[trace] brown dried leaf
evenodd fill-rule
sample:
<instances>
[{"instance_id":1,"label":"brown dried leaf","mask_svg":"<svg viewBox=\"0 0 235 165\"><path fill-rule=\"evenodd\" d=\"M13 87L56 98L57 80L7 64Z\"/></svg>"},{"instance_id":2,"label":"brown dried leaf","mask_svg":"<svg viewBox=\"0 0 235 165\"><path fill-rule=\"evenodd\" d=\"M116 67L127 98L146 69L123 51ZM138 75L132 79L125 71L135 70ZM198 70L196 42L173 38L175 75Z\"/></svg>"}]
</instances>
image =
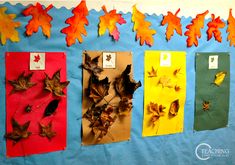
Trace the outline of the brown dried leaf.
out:
<instances>
[{"instance_id":1,"label":"brown dried leaf","mask_svg":"<svg viewBox=\"0 0 235 165\"><path fill-rule=\"evenodd\" d=\"M44 125L40 123L39 126L40 124L40 131L41 129L40 136L45 137L47 137L50 141L55 135L56 137L56 131L55 133L52 129L52 122L50 121L48 125Z\"/></svg>"},{"instance_id":2,"label":"brown dried leaf","mask_svg":"<svg viewBox=\"0 0 235 165\"><path fill-rule=\"evenodd\" d=\"M210 108L210 102L208 101L203 101L202 106L202 107L204 111L208 111Z\"/></svg>"},{"instance_id":3,"label":"brown dried leaf","mask_svg":"<svg viewBox=\"0 0 235 165\"><path fill-rule=\"evenodd\" d=\"M152 70L149 72L148 73L148 77L151 77L149 78L153 77L157 77L157 69L155 70L152 66Z\"/></svg>"},{"instance_id":4,"label":"brown dried leaf","mask_svg":"<svg viewBox=\"0 0 235 165\"><path fill-rule=\"evenodd\" d=\"M177 76L181 70L181 68L177 68L179 69L175 69L173 73L174 76Z\"/></svg>"},{"instance_id":5,"label":"brown dried leaf","mask_svg":"<svg viewBox=\"0 0 235 165\"><path fill-rule=\"evenodd\" d=\"M154 125L155 125L157 121L158 121L161 116L164 116L165 112L163 110L167 107L162 106L164 105L159 105L156 103L150 102L147 108L148 110L151 114L152 115L151 118L150 122Z\"/></svg>"},{"instance_id":6,"label":"brown dried leaf","mask_svg":"<svg viewBox=\"0 0 235 165\"><path fill-rule=\"evenodd\" d=\"M177 85L175 85L175 91L178 92L181 90L181 87Z\"/></svg>"},{"instance_id":7,"label":"brown dried leaf","mask_svg":"<svg viewBox=\"0 0 235 165\"><path fill-rule=\"evenodd\" d=\"M172 88L173 86L171 83L171 79L168 77L164 75L165 76L162 76L159 80L158 84L161 84L163 89L165 87Z\"/></svg>"},{"instance_id":8,"label":"brown dried leaf","mask_svg":"<svg viewBox=\"0 0 235 165\"><path fill-rule=\"evenodd\" d=\"M122 97L121 101L119 102L118 109L118 114L121 115L125 115L123 116L128 115L129 115L130 111L131 113L132 108L132 104L131 100L126 97Z\"/></svg>"},{"instance_id":9,"label":"brown dried leaf","mask_svg":"<svg viewBox=\"0 0 235 165\"><path fill-rule=\"evenodd\" d=\"M179 99L178 99L174 101L173 101L170 106L169 113L169 115L176 116L178 112L179 108Z\"/></svg>"},{"instance_id":10,"label":"brown dried leaf","mask_svg":"<svg viewBox=\"0 0 235 165\"><path fill-rule=\"evenodd\" d=\"M100 56L98 56L92 59L91 58L86 51L84 52L85 56L85 63L82 65L84 69L88 70L89 72L95 75L96 75L102 72L104 70L99 66L98 65L98 60Z\"/></svg>"}]
</instances>

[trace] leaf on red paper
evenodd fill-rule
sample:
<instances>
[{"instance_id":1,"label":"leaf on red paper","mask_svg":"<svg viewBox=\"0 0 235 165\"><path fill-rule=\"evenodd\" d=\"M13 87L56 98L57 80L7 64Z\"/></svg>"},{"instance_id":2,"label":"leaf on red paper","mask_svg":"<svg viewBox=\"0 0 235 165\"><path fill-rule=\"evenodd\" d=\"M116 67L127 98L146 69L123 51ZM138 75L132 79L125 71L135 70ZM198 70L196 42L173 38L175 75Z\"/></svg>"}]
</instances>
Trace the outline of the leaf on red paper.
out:
<instances>
[{"instance_id":1,"label":"leaf on red paper","mask_svg":"<svg viewBox=\"0 0 235 165\"><path fill-rule=\"evenodd\" d=\"M232 46L232 44L235 48L235 19L232 14L232 9L230 9L228 21L228 24L227 33L229 33L227 39L229 42L230 40L230 46Z\"/></svg>"},{"instance_id":2,"label":"leaf on red paper","mask_svg":"<svg viewBox=\"0 0 235 165\"><path fill-rule=\"evenodd\" d=\"M86 1L84 0L82 0L79 5L72 10L73 16L69 18L65 21L69 26L62 29L61 32L67 35L66 38L67 45L70 46L76 43L76 38L79 42L80 43L84 42L83 41L82 35L87 36L87 31L86 33L85 24L87 27L89 23L87 18L86 18L88 14L88 10L86 5Z\"/></svg>"},{"instance_id":3,"label":"leaf on red paper","mask_svg":"<svg viewBox=\"0 0 235 165\"><path fill-rule=\"evenodd\" d=\"M180 22L181 22L181 19L176 15L179 13L180 9L178 9L175 14L174 14L169 11L168 10L168 14L165 16L163 16L163 21L162 19L161 25L164 26L166 24L168 24L166 31L166 38L168 42L170 39L174 34L174 30L180 35L182 36L182 26Z\"/></svg>"},{"instance_id":4,"label":"leaf on red paper","mask_svg":"<svg viewBox=\"0 0 235 165\"><path fill-rule=\"evenodd\" d=\"M145 20L145 16L146 17L144 14L137 10L136 5L133 6L132 22L134 22L133 32L134 31L136 31L136 40L140 39L140 45L143 45L145 43L147 45L152 46L154 42L153 35L157 32L154 30L149 28L151 25L151 23Z\"/></svg>"},{"instance_id":5,"label":"leaf on red paper","mask_svg":"<svg viewBox=\"0 0 235 165\"><path fill-rule=\"evenodd\" d=\"M50 38L50 33L51 25L50 21L51 22L53 18L47 13L52 7L53 9L53 5L49 5L46 9L43 9L42 5L40 3L36 3L36 6L32 5L25 9L22 13L25 17L26 16L32 15L32 18L28 23L26 27L26 35L31 36L32 34L37 32L39 27L43 28L42 29L43 34L49 38Z\"/></svg>"},{"instance_id":6,"label":"leaf on red paper","mask_svg":"<svg viewBox=\"0 0 235 165\"><path fill-rule=\"evenodd\" d=\"M50 121L48 125L46 125L39 123L41 132L40 131L40 136L45 137L47 137L50 141L55 135L56 137L56 132L52 130L52 122Z\"/></svg>"},{"instance_id":7,"label":"leaf on red paper","mask_svg":"<svg viewBox=\"0 0 235 165\"><path fill-rule=\"evenodd\" d=\"M184 34L186 36L188 36L187 41L187 47L191 47L194 43L195 46L198 46L198 38L202 37L201 36L201 32L200 31L204 26L204 21L205 17L209 12L208 10L203 13L197 15L196 18L195 18L190 22L193 22L185 27L188 29Z\"/></svg>"},{"instance_id":8,"label":"leaf on red paper","mask_svg":"<svg viewBox=\"0 0 235 165\"><path fill-rule=\"evenodd\" d=\"M38 55L36 56L34 56L34 62L39 62L40 60L40 56Z\"/></svg>"},{"instance_id":9,"label":"leaf on red paper","mask_svg":"<svg viewBox=\"0 0 235 165\"><path fill-rule=\"evenodd\" d=\"M214 35L215 40L219 41L217 42L222 42L221 32L220 32L219 28L223 28L225 27L225 23L220 19L220 17L215 18L215 15L213 14L211 14L212 20L207 24L208 28L207 33L207 40L209 41L212 37Z\"/></svg>"},{"instance_id":10,"label":"leaf on red paper","mask_svg":"<svg viewBox=\"0 0 235 165\"><path fill-rule=\"evenodd\" d=\"M19 37L18 31L14 28L17 28L21 26L20 22L15 22L13 21L16 16L15 14L7 14L5 13L7 9L6 7L2 7L1 9L0 7L0 32L1 42L4 46L6 43L7 39L9 39L13 42L18 42L20 40Z\"/></svg>"},{"instance_id":11,"label":"leaf on red paper","mask_svg":"<svg viewBox=\"0 0 235 165\"><path fill-rule=\"evenodd\" d=\"M105 6L102 6L103 12L104 10L105 15L101 16L100 15L99 31L99 36L104 35L106 31L107 28L109 32L109 33L113 38L116 41L118 41L120 36L120 32L119 32L117 27L116 24L117 23L121 25L126 23L126 22L122 16L121 14L117 14L115 9L108 12L107 11Z\"/></svg>"}]
</instances>

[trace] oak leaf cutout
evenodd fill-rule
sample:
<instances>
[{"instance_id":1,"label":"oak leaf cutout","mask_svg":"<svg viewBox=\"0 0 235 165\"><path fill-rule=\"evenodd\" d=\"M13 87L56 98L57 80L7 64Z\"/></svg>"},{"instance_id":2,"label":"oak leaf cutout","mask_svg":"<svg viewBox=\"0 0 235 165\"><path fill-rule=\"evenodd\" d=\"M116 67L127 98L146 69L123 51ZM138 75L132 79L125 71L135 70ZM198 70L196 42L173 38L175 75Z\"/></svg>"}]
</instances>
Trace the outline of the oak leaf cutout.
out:
<instances>
[{"instance_id":1,"label":"oak leaf cutout","mask_svg":"<svg viewBox=\"0 0 235 165\"><path fill-rule=\"evenodd\" d=\"M174 29L181 37L182 35L182 31L181 18L177 17L178 12L179 14L180 9L180 7L176 12L174 15L172 12L168 11L166 16L163 16L163 21L162 19L161 25L164 26L166 24L168 24L166 31L166 38L168 42L174 34Z\"/></svg>"},{"instance_id":2,"label":"oak leaf cutout","mask_svg":"<svg viewBox=\"0 0 235 165\"><path fill-rule=\"evenodd\" d=\"M156 123L160 118L160 117L164 116L165 112L163 110L167 107L162 106L164 105L159 105L156 103L150 102L148 106L147 107L148 112L152 115L151 116L150 123L154 125L156 124Z\"/></svg>"},{"instance_id":3,"label":"oak leaf cutout","mask_svg":"<svg viewBox=\"0 0 235 165\"><path fill-rule=\"evenodd\" d=\"M137 88L141 86L141 82L136 82L132 79L130 75L131 69L131 65L127 65L125 69L120 76L115 79L114 86L117 93L121 98L124 97L128 97L126 98L132 99L134 93Z\"/></svg>"},{"instance_id":4,"label":"oak leaf cutout","mask_svg":"<svg viewBox=\"0 0 235 165\"><path fill-rule=\"evenodd\" d=\"M50 78L45 72L46 78L45 77L44 81L45 86L44 89L50 92L56 96L65 96L65 93L63 91L65 87L68 87L66 86L70 83L69 81L61 82L60 81L60 70L59 70L53 74L52 78Z\"/></svg>"},{"instance_id":5,"label":"oak leaf cutout","mask_svg":"<svg viewBox=\"0 0 235 165\"><path fill-rule=\"evenodd\" d=\"M85 0L82 0L79 5L72 10L72 12L74 15L66 20L65 23L68 24L69 24L69 26L62 29L61 32L65 34L66 34L66 38L67 46L71 46L71 45L75 44L76 40L76 39L80 42L78 43L82 43L83 41L82 35L87 36L87 32L85 28L85 24L87 27L89 24L88 20L86 17L89 15Z\"/></svg>"},{"instance_id":6,"label":"oak leaf cutout","mask_svg":"<svg viewBox=\"0 0 235 165\"><path fill-rule=\"evenodd\" d=\"M50 121L48 125L46 125L39 123L41 132L40 133L39 135L43 137L47 137L50 141L55 135L56 137L56 132L52 130L52 122Z\"/></svg>"},{"instance_id":7,"label":"oak leaf cutout","mask_svg":"<svg viewBox=\"0 0 235 165\"><path fill-rule=\"evenodd\" d=\"M192 23L186 26L187 30L188 29L184 34L185 36L189 36L188 37L186 41L187 43L187 47L190 47L194 44L197 48L198 44L198 38L201 38L201 34L200 30L204 27L204 21L205 17L209 12L208 10L203 13L197 15L196 18L192 19Z\"/></svg>"},{"instance_id":8,"label":"oak leaf cutout","mask_svg":"<svg viewBox=\"0 0 235 165\"><path fill-rule=\"evenodd\" d=\"M28 128L30 124L30 121L28 121L22 125L20 125L13 117L11 120L11 124L13 129L12 132L4 134L6 135L4 136L8 139L13 141L13 144L15 144L21 140L22 139L27 139L32 133L28 131Z\"/></svg>"},{"instance_id":9,"label":"oak leaf cutout","mask_svg":"<svg viewBox=\"0 0 235 165\"><path fill-rule=\"evenodd\" d=\"M115 9L108 12L107 11L105 6L102 6L103 12L104 10L105 15L101 16L100 17L99 28L98 30L99 36L104 35L106 31L107 28L111 37L112 36L115 41L118 41L120 36L120 32L119 32L117 27L116 25L117 23L121 25L126 23L126 22L122 16L121 14L117 14Z\"/></svg>"},{"instance_id":10,"label":"oak leaf cutout","mask_svg":"<svg viewBox=\"0 0 235 165\"><path fill-rule=\"evenodd\" d=\"M98 60L100 56L98 56L92 59L91 58L87 52L84 52L85 57L85 61L83 65L82 66L83 68L87 70L92 74L96 75L102 72L104 70L99 66L98 65Z\"/></svg>"},{"instance_id":11,"label":"oak leaf cutout","mask_svg":"<svg viewBox=\"0 0 235 165\"><path fill-rule=\"evenodd\" d=\"M8 81L13 88L11 92L11 94L15 93L16 92L26 91L28 89L36 85L36 83L30 82L31 78L33 74L33 72L28 74L29 75L25 75L25 72L24 72L20 74L17 80L8 80Z\"/></svg>"},{"instance_id":12,"label":"oak leaf cutout","mask_svg":"<svg viewBox=\"0 0 235 165\"><path fill-rule=\"evenodd\" d=\"M31 5L25 9L22 13L24 16L28 16L31 15L32 17L32 18L28 23L26 26L26 32L25 32L27 36L31 36L34 33L38 32L39 27L43 28L42 29L43 34L47 37L50 38L51 21L54 19L47 13L53 6L52 4L47 7L48 8L43 9L42 5L40 3L36 3L36 5Z\"/></svg>"},{"instance_id":13,"label":"oak leaf cutout","mask_svg":"<svg viewBox=\"0 0 235 165\"><path fill-rule=\"evenodd\" d=\"M216 19L214 14L211 14L212 20L207 24L208 28L207 33L207 40L209 41L212 37L213 36L214 36L215 40L219 42L223 42L222 41L221 33L219 29L222 28L226 27L225 26L225 23L221 20L219 16Z\"/></svg>"},{"instance_id":14,"label":"oak leaf cutout","mask_svg":"<svg viewBox=\"0 0 235 165\"><path fill-rule=\"evenodd\" d=\"M156 34L156 31L152 29L150 29L151 23L145 20L145 15L139 11L137 9L135 4L133 7L132 21L134 24L133 31L136 31L136 42L139 38L141 47L144 43L149 46L152 46L154 42L153 35Z\"/></svg>"},{"instance_id":15,"label":"oak leaf cutout","mask_svg":"<svg viewBox=\"0 0 235 165\"><path fill-rule=\"evenodd\" d=\"M232 14L232 9L230 9L229 16L227 21L228 25L227 31L226 31L228 34L227 41L230 41L230 46L232 46L232 44L235 48L235 19Z\"/></svg>"},{"instance_id":16,"label":"oak leaf cutout","mask_svg":"<svg viewBox=\"0 0 235 165\"><path fill-rule=\"evenodd\" d=\"M173 101L170 106L169 111L169 115L172 116L176 116L178 112L180 106L179 103L179 99L177 99Z\"/></svg>"},{"instance_id":17,"label":"oak leaf cutout","mask_svg":"<svg viewBox=\"0 0 235 165\"><path fill-rule=\"evenodd\" d=\"M20 27L21 23L19 22L14 22L14 20L16 16L16 14L7 14L5 13L7 9L6 7L1 7L0 10L0 30L1 44L4 45L5 45L7 40L9 39L13 42L17 42L20 41L19 34L16 28Z\"/></svg>"}]
</instances>

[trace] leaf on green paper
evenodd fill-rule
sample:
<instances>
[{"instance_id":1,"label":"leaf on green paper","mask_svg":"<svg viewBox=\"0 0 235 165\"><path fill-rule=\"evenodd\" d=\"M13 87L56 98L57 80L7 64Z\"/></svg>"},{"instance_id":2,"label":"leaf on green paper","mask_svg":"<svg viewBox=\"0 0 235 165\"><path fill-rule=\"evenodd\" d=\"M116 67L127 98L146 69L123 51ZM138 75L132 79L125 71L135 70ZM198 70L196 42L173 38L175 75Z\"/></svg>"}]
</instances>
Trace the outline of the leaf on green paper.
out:
<instances>
[{"instance_id":1,"label":"leaf on green paper","mask_svg":"<svg viewBox=\"0 0 235 165\"><path fill-rule=\"evenodd\" d=\"M215 39L215 40L219 42L223 42L222 41L221 33L219 29L222 28L226 27L225 26L225 24L220 18L220 17L215 18L215 15L213 14L211 14L212 20L207 24L208 28L207 33L207 40L209 41L212 37L213 35Z\"/></svg>"},{"instance_id":2,"label":"leaf on green paper","mask_svg":"<svg viewBox=\"0 0 235 165\"><path fill-rule=\"evenodd\" d=\"M51 115L55 113L55 112L58 107L58 105L60 101L61 100L55 99L51 101L47 106L44 112L43 117L51 116Z\"/></svg>"},{"instance_id":3,"label":"leaf on green paper","mask_svg":"<svg viewBox=\"0 0 235 165\"><path fill-rule=\"evenodd\" d=\"M122 16L121 14L117 14L115 9L108 12L107 11L105 6L102 6L103 12L104 10L105 15L101 16L100 15L99 31L98 29L99 35L99 36L104 35L106 31L107 28L111 37L112 36L115 41L118 41L120 36L120 32L119 32L117 27L116 25L117 23L121 25L126 23L126 22Z\"/></svg>"},{"instance_id":4,"label":"leaf on green paper","mask_svg":"<svg viewBox=\"0 0 235 165\"><path fill-rule=\"evenodd\" d=\"M82 35L87 36L87 31L86 33L85 24L87 27L89 23L87 18L85 18L89 15L85 0L81 0L80 4L72 10L72 12L74 15L66 20L66 24L69 24L69 26L62 29L61 32L65 34L66 34L66 41L68 46L75 44L76 40L76 39L80 42L78 43L82 43L83 41Z\"/></svg>"},{"instance_id":5,"label":"leaf on green paper","mask_svg":"<svg viewBox=\"0 0 235 165\"><path fill-rule=\"evenodd\" d=\"M1 44L5 45L7 40L9 39L13 42L17 42L20 41L19 34L16 28L20 27L20 22L14 22L14 20L16 16L16 14L7 14L5 13L7 9L6 7L1 7L0 10L0 32Z\"/></svg>"},{"instance_id":6,"label":"leaf on green paper","mask_svg":"<svg viewBox=\"0 0 235 165\"><path fill-rule=\"evenodd\" d=\"M173 101L170 106L169 111L169 115L174 116L176 116L178 112L180 106L179 105L179 99L177 99Z\"/></svg>"},{"instance_id":7,"label":"leaf on green paper","mask_svg":"<svg viewBox=\"0 0 235 165\"><path fill-rule=\"evenodd\" d=\"M39 135L43 137L47 137L50 141L55 135L56 137L56 132L52 130L52 122L50 121L48 125L46 125L39 123L40 127L40 131L41 130Z\"/></svg>"},{"instance_id":8,"label":"leaf on green paper","mask_svg":"<svg viewBox=\"0 0 235 165\"><path fill-rule=\"evenodd\" d=\"M208 101L203 101L202 105L202 109L205 111L208 111L210 108L210 102Z\"/></svg>"},{"instance_id":9,"label":"leaf on green paper","mask_svg":"<svg viewBox=\"0 0 235 165\"><path fill-rule=\"evenodd\" d=\"M85 61L83 65L82 65L84 69L88 70L90 73L96 75L102 72L104 70L99 66L98 65L98 60L100 56L98 56L92 59L91 58L87 52L85 51L84 53L85 57Z\"/></svg>"},{"instance_id":10,"label":"leaf on green paper","mask_svg":"<svg viewBox=\"0 0 235 165\"><path fill-rule=\"evenodd\" d=\"M235 19L232 14L232 9L230 9L229 16L227 21L228 25L227 31L226 31L228 34L227 41L230 41L230 46L232 46L232 44L235 48Z\"/></svg>"},{"instance_id":11,"label":"leaf on green paper","mask_svg":"<svg viewBox=\"0 0 235 165\"><path fill-rule=\"evenodd\" d=\"M217 85L219 87L223 82L226 76L227 72L225 72L221 71L221 72L216 73L215 78L213 84Z\"/></svg>"}]
</instances>

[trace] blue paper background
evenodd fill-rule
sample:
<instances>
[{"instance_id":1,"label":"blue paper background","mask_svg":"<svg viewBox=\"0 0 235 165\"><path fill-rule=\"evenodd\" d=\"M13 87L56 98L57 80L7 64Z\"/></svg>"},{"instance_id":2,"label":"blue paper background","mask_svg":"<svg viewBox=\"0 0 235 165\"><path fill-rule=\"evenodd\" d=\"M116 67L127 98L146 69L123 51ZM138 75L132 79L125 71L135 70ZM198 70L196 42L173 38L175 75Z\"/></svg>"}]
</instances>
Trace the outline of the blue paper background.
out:
<instances>
[{"instance_id":1,"label":"blue paper background","mask_svg":"<svg viewBox=\"0 0 235 165\"><path fill-rule=\"evenodd\" d=\"M98 12L91 9L88 18L90 25L86 27L88 35L82 44L77 43L70 47L66 47L65 36L59 31L68 25L64 23L67 18L72 16L71 10L64 8L57 9L53 8L49 12L53 19L50 39L46 39L40 31L28 38L24 34L26 25L30 17L25 17L21 15L21 11L26 7L19 4L14 6L7 3L0 6L4 6L8 7L7 13L13 13L17 14L16 20L21 22L21 26L18 30L20 34L20 43L12 43L8 40L6 45L0 47L0 108L0 164L33 165L51 164L62 165L84 164L89 165L100 164L115 165L126 164L130 165L135 164L155 164L188 164L235 164L235 124L234 120L235 114L235 104L234 100L235 96L235 70L235 47L229 47L229 43L226 40L227 36L226 32L226 28L222 29L223 42L219 43L211 39L208 43L206 32L207 26L202 31L202 37L199 41L199 47L186 48L186 37L175 34L168 43L165 39L165 27L159 26L163 16L149 15L146 19L152 22L152 28L158 31L154 38L154 45L151 47L145 46L141 46L135 40L135 32L132 32L133 23L131 21L131 13L122 14L127 23L119 27L121 35L119 41L115 42L109 37L107 32L104 36L98 37L97 28L99 21L99 16L103 15L102 11ZM133 51L134 79L139 80L143 83L144 67L144 50L154 50L174 50L187 52L187 96L185 108L184 132L180 134L143 138L142 133L143 105L143 87L139 88L135 93L133 101L131 140L124 142L110 144L90 146L81 146L81 128L82 86L82 71L80 67L82 60L82 50L88 50ZM67 56L67 76L70 83L68 90L68 105L67 112L68 116L67 129L67 147L65 151L62 151L24 157L10 158L6 158L6 146L4 137L5 131L5 59L4 55L6 51L17 51L32 52L36 51L45 52L53 51L66 52ZM195 77L195 52L220 52L231 52L231 83L229 120L228 127L211 131L193 132L194 113ZM213 148L218 148L229 149L229 156L224 158L218 157L212 157L208 160L204 161L198 159L195 155L195 149L197 145L204 142L207 143ZM186 30L185 26L190 23L192 18L188 18L182 17L181 21L184 33ZM206 23L210 20L206 20Z\"/></svg>"}]
</instances>

